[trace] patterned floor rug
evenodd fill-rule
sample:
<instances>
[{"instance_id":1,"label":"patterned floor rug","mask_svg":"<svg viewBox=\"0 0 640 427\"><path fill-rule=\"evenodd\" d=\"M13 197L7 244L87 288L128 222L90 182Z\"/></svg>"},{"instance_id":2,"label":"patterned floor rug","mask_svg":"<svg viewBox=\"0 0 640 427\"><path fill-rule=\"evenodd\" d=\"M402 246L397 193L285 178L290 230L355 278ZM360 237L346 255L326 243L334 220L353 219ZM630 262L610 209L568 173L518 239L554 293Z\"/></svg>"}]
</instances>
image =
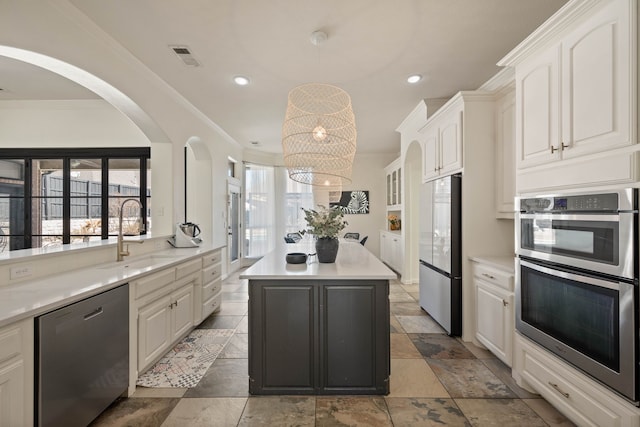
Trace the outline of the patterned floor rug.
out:
<instances>
[{"instance_id":1,"label":"patterned floor rug","mask_svg":"<svg viewBox=\"0 0 640 427\"><path fill-rule=\"evenodd\" d=\"M234 329L195 329L172 349L151 368L138 378L137 385L145 387L173 387L186 388L195 387L213 363L233 334Z\"/></svg>"}]
</instances>

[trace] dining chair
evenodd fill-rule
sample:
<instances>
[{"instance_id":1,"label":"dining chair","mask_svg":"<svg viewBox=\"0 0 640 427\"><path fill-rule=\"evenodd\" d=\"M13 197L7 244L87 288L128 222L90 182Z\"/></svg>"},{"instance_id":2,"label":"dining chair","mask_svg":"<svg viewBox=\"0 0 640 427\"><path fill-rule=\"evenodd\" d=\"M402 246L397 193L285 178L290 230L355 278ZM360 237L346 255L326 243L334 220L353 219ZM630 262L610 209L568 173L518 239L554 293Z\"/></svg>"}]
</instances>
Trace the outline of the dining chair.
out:
<instances>
[{"instance_id":1,"label":"dining chair","mask_svg":"<svg viewBox=\"0 0 640 427\"><path fill-rule=\"evenodd\" d=\"M287 233L285 239L290 239L294 241L291 243L296 243L303 239L301 234L297 232L292 232L294 233Z\"/></svg>"},{"instance_id":2,"label":"dining chair","mask_svg":"<svg viewBox=\"0 0 640 427\"><path fill-rule=\"evenodd\" d=\"M360 242L360 244L364 246L368 238L368 236L365 236Z\"/></svg>"},{"instance_id":3,"label":"dining chair","mask_svg":"<svg viewBox=\"0 0 640 427\"><path fill-rule=\"evenodd\" d=\"M360 234L356 232L346 232L343 237L346 239L352 239L359 240L359 238Z\"/></svg>"}]
</instances>

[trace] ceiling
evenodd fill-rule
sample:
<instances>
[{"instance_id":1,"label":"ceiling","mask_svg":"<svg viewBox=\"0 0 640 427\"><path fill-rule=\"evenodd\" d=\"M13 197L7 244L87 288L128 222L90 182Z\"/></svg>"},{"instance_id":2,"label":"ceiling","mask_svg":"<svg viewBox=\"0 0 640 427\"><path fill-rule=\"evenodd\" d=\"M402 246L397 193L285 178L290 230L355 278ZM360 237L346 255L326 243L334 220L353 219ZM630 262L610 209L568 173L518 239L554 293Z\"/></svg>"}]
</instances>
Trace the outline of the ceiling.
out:
<instances>
[{"instance_id":1,"label":"ceiling","mask_svg":"<svg viewBox=\"0 0 640 427\"><path fill-rule=\"evenodd\" d=\"M168 0L70 0L75 6L243 146L271 153L281 152L281 131L289 89L304 83L315 82L334 84L344 89L351 95L358 133L358 153L398 153L400 146L396 128L422 98L449 98L458 90L474 90L500 70L495 63L564 4L567 0L393 0L191 0L179 2ZM96 96L63 78L19 62L3 58L0 62L2 73L0 99L79 99ZM200 65L195 67L186 66L169 47L174 45L187 46ZM315 30L325 31L329 37L320 47L311 44L310 35ZM251 84L241 87L232 82L235 75L249 76ZM419 83L411 85L405 79L412 74L424 76Z\"/></svg>"}]
</instances>

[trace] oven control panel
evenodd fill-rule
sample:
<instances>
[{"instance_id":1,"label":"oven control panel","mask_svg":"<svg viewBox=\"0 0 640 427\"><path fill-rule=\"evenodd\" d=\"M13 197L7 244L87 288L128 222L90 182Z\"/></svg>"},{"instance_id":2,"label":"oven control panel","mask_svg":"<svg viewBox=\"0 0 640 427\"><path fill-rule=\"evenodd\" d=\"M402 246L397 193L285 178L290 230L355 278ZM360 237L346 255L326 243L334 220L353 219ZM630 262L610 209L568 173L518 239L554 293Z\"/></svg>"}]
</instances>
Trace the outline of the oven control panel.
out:
<instances>
[{"instance_id":1,"label":"oven control panel","mask_svg":"<svg viewBox=\"0 0 640 427\"><path fill-rule=\"evenodd\" d=\"M529 198L524 198L520 199L520 212L548 212L552 213L569 212L617 212L619 208L618 193L605 193L603 194L571 195L569 196L556 196Z\"/></svg>"}]
</instances>

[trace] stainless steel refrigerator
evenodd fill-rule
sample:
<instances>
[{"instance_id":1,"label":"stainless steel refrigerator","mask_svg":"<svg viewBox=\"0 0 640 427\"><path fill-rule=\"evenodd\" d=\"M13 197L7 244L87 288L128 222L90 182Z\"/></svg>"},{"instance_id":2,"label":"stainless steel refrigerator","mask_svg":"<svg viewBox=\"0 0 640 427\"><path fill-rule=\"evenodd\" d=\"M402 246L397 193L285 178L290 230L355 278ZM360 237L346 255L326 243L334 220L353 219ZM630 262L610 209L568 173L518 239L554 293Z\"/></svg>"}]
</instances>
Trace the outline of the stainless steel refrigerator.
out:
<instances>
[{"instance_id":1,"label":"stainless steel refrigerator","mask_svg":"<svg viewBox=\"0 0 640 427\"><path fill-rule=\"evenodd\" d=\"M419 251L420 266L419 279L419 302L421 307L451 335L460 336L462 332L462 280L461 239L461 175L457 174L422 184L420 202L420 228Z\"/></svg>"}]
</instances>

